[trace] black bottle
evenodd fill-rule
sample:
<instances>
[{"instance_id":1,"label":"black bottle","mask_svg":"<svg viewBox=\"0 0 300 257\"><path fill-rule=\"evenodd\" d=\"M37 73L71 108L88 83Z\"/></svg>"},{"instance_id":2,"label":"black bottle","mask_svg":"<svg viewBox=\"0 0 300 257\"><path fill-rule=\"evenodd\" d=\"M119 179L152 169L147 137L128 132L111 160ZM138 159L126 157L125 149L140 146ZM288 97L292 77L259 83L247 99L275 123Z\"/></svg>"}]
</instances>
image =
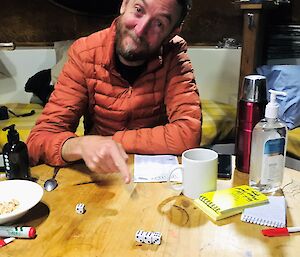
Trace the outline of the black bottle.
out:
<instances>
[{"instance_id":1,"label":"black bottle","mask_svg":"<svg viewBox=\"0 0 300 257\"><path fill-rule=\"evenodd\" d=\"M4 131L8 130L7 138L9 142L5 144L3 148L3 156L4 166L6 174L7 179L30 179L29 170L29 161L28 152L26 144L19 139L19 133L15 129L15 123L9 126L2 129Z\"/></svg>"}]
</instances>

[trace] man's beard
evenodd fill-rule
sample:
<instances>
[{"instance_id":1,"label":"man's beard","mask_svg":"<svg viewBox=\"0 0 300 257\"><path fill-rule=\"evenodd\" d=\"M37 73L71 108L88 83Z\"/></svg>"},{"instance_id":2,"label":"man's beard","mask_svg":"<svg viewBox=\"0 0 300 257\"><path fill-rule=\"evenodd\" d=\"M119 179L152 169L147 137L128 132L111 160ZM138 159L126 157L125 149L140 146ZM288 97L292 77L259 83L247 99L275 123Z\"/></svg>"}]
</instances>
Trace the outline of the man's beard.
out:
<instances>
[{"instance_id":1,"label":"man's beard","mask_svg":"<svg viewBox=\"0 0 300 257\"><path fill-rule=\"evenodd\" d=\"M116 40L115 45L116 49L116 53L122 57L127 61L145 61L149 59L156 53L157 53L157 49L154 50L156 51L151 51L149 45L145 40L143 37L138 37L131 31L123 27L119 19L117 22L116 33ZM128 45L125 46L122 44L125 37L130 37L135 43L138 47L138 49L134 46L135 47Z\"/></svg>"}]
</instances>

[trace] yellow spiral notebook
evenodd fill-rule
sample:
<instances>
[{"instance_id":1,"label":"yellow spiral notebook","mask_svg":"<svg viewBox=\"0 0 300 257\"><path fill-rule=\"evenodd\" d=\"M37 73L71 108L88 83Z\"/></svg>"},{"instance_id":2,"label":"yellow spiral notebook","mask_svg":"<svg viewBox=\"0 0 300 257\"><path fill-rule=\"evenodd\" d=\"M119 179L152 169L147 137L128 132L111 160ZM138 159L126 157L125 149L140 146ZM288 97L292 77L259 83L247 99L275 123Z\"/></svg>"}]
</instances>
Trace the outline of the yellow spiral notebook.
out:
<instances>
[{"instance_id":1,"label":"yellow spiral notebook","mask_svg":"<svg viewBox=\"0 0 300 257\"><path fill-rule=\"evenodd\" d=\"M198 198L194 200L195 205L201 209L205 213L215 221L229 217L242 212L246 208L269 202L268 201L268 197L262 193L247 185L242 185L231 188L209 192L201 194Z\"/></svg>"}]
</instances>

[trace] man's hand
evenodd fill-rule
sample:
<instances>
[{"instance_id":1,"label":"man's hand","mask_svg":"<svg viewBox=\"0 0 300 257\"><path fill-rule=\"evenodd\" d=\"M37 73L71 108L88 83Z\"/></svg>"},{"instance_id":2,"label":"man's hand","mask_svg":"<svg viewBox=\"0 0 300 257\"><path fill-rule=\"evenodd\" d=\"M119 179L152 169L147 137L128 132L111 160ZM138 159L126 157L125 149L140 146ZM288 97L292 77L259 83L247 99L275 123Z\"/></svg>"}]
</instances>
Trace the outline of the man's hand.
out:
<instances>
[{"instance_id":1,"label":"man's hand","mask_svg":"<svg viewBox=\"0 0 300 257\"><path fill-rule=\"evenodd\" d=\"M66 141L63 146L62 151L62 156L65 161L73 161L83 159L87 166L91 171L102 173L107 173L120 172L122 175L125 183L129 183L131 179L130 171L127 165L128 156L123 148L120 144L116 142L110 137L105 137L101 136L91 135L92 136L87 136L72 138Z\"/></svg>"}]
</instances>

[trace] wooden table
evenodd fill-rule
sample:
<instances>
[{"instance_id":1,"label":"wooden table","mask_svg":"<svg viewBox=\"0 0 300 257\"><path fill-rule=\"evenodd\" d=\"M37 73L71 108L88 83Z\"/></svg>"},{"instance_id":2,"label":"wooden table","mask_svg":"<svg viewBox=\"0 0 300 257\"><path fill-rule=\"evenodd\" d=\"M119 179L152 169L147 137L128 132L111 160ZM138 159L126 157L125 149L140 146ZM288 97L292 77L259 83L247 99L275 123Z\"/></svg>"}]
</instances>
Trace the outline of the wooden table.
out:
<instances>
[{"instance_id":1,"label":"wooden table","mask_svg":"<svg viewBox=\"0 0 300 257\"><path fill-rule=\"evenodd\" d=\"M89 173L84 165L76 164L69 168L64 168L59 171L57 178L59 184L58 188L51 192L45 192L41 202L28 212L18 223L36 227L38 236L34 239L19 239L0 249L1 257L44 257L97 257L124 257L163 256L167 257L226 256L264 257L269 256L299 256L300 244L300 232L287 237L268 238L261 234L262 226L241 222L239 215L213 223L207 216L194 206L190 200L173 191L164 183L144 183L124 185L118 174L108 176L100 175L94 176ZM288 226L300 226L300 173L286 168L284 177L283 190L288 205L287 214ZM162 235L162 245L148 245L135 242L135 232L140 229L150 231L160 231ZM232 180L218 180L218 189L244 184L248 184L248 174L235 171ZM32 175L36 177L40 185L53 174L53 167L43 165L32 168ZM87 212L82 215L75 213L75 205L80 202L85 203ZM132 155L130 161L132 167Z\"/></svg>"}]
</instances>

